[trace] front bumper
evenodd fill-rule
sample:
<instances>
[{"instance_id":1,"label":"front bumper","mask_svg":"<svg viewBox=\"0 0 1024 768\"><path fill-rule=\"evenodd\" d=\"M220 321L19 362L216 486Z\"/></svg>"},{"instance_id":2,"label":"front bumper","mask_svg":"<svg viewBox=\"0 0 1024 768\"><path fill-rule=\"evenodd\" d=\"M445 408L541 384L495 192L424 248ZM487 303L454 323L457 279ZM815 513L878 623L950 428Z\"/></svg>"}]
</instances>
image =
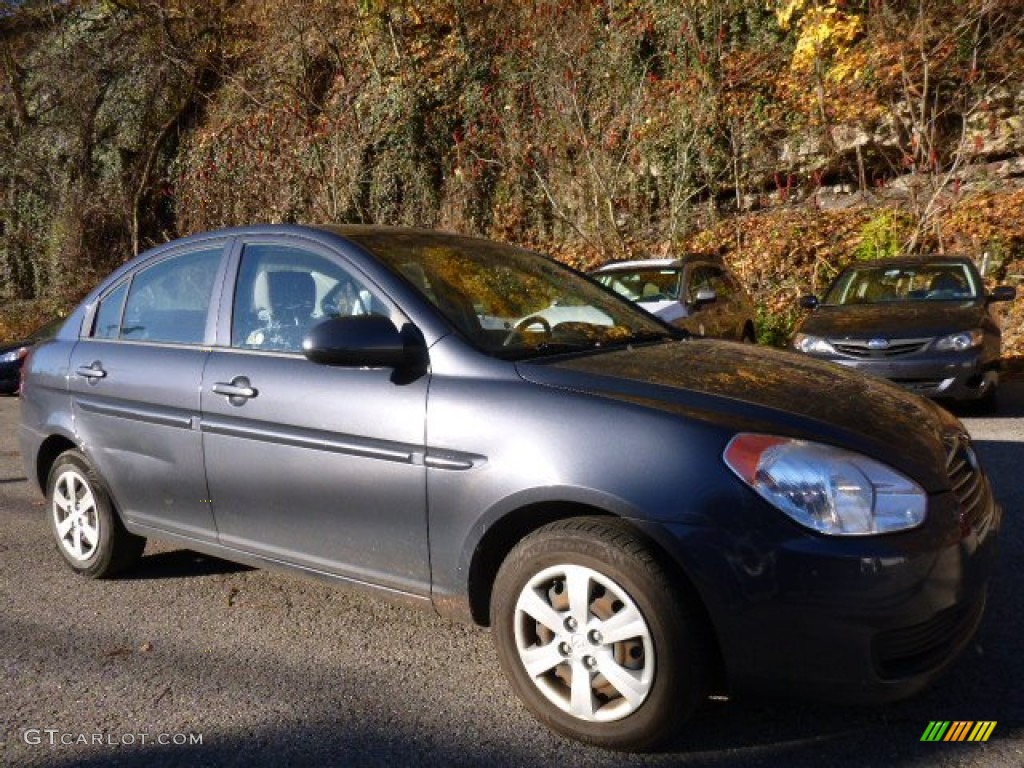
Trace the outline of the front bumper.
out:
<instances>
[{"instance_id":1,"label":"front bumper","mask_svg":"<svg viewBox=\"0 0 1024 768\"><path fill-rule=\"evenodd\" d=\"M730 693L788 695L846 703L881 702L904 698L923 688L947 667L971 640L983 614L988 579L994 565L1001 514L982 475L983 498L967 512L951 491L930 498L928 518L923 527L902 533L868 537L831 537L796 531L787 521L788 533L780 535L753 528L738 540L736 531L680 528L673 531L681 561L703 600L716 633ZM765 504L758 515L782 515Z\"/></svg>"},{"instance_id":2,"label":"front bumper","mask_svg":"<svg viewBox=\"0 0 1024 768\"><path fill-rule=\"evenodd\" d=\"M963 352L917 354L903 358L858 358L842 356L814 356L862 372L885 378L911 391L928 397L957 400L975 400L985 397L998 383L998 360L988 360L980 349Z\"/></svg>"}]
</instances>

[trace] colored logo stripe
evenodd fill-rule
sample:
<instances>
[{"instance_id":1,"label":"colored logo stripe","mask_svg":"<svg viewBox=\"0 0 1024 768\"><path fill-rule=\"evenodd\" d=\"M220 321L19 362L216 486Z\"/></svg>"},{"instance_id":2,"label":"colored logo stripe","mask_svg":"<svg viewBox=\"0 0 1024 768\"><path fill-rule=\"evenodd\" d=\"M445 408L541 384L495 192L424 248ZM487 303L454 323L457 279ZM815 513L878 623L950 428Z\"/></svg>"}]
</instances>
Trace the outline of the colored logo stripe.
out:
<instances>
[{"instance_id":1,"label":"colored logo stripe","mask_svg":"<svg viewBox=\"0 0 1024 768\"><path fill-rule=\"evenodd\" d=\"M966 737L974 723L971 721L955 721L952 724L943 741L963 741Z\"/></svg>"},{"instance_id":2,"label":"colored logo stripe","mask_svg":"<svg viewBox=\"0 0 1024 768\"><path fill-rule=\"evenodd\" d=\"M988 740L994 730L997 721L979 721L968 738L969 741L974 741L983 742Z\"/></svg>"},{"instance_id":3,"label":"colored logo stripe","mask_svg":"<svg viewBox=\"0 0 1024 768\"><path fill-rule=\"evenodd\" d=\"M957 742L967 741L984 742L988 740L995 728L997 721L931 721L922 735L921 741L934 742L938 741Z\"/></svg>"}]
</instances>

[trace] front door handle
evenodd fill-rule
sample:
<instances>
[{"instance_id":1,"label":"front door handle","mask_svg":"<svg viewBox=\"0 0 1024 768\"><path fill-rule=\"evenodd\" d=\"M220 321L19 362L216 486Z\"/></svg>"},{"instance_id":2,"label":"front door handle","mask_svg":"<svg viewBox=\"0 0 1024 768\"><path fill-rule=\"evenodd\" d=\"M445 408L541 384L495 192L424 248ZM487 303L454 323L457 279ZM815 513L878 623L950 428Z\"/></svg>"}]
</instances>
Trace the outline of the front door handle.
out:
<instances>
[{"instance_id":1,"label":"front door handle","mask_svg":"<svg viewBox=\"0 0 1024 768\"><path fill-rule=\"evenodd\" d=\"M227 396L229 401L233 405L240 405L249 399L256 397L259 391L252 387L248 378L243 376L236 376L230 383L222 382L217 382L212 385L212 390L214 393Z\"/></svg>"},{"instance_id":2,"label":"front door handle","mask_svg":"<svg viewBox=\"0 0 1024 768\"><path fill-rule=\"evenodd\" d=\"M106 377L107 373L103 368L100 361L94 361L91 365L87 366L83 365L77 367L76 372L78 375L88 379L92 382L99 379Z\"/></svg>"}]
</instances>

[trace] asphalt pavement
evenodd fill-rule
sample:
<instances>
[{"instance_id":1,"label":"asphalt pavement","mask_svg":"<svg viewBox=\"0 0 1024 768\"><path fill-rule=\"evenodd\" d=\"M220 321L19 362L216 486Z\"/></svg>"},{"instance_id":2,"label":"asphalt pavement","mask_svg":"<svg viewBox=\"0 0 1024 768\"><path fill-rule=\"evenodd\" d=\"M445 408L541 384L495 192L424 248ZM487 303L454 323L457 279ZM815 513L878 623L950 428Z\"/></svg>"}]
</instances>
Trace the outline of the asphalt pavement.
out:
<instances>
[{"instance_id":1,"label":"asphalt pavement","mask_svg":"<svg viewBox=\"0 0 1024 768\"><path fill-rule=\"evenodd\" d=\"M140 566L119 580L94 582L72 575L54 550L39 492L26 481L16 442L19 400L0 397L0 701L0 766L250 766L254 765L425 766L630 766L634 765L729 766L1024 766L1024 567L1024 482L1024 382L1006 382L1000 414L990 418L964 417L1005 511L1000 562L991 587L988 611L975 643L935 685L908 701L877 707L837 707L790 701L711 700L680 730L677 742L659 755L622 755L582 746L551 734L528 715L503 679L487 632L317 582L243 567L150 541ZM983 743L921 742L931 721L995 721L990 739Z\"/></svg>"}]
</instances>

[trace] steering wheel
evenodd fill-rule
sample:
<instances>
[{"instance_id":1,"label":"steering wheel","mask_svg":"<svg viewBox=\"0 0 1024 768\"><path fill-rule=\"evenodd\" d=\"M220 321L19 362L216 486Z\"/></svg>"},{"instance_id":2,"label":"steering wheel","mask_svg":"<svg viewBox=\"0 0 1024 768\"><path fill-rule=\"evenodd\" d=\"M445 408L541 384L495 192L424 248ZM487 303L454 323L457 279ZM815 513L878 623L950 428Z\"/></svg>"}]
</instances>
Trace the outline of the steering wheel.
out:
<instances>
[{"instance_id":1,"label":"steering wheel","mask_svg":"<svg viewBox=\"0 0 1024 768\"><path fill-rule=\"evenodd\" d=\"M515 338L522 336L529 326L540 325L546 338L549 338L552 334L552 329L550 323L543 317L539 315L531 315L517 322L502 342L502 346L509 346Z\"/></svg>"}]
</instances>

